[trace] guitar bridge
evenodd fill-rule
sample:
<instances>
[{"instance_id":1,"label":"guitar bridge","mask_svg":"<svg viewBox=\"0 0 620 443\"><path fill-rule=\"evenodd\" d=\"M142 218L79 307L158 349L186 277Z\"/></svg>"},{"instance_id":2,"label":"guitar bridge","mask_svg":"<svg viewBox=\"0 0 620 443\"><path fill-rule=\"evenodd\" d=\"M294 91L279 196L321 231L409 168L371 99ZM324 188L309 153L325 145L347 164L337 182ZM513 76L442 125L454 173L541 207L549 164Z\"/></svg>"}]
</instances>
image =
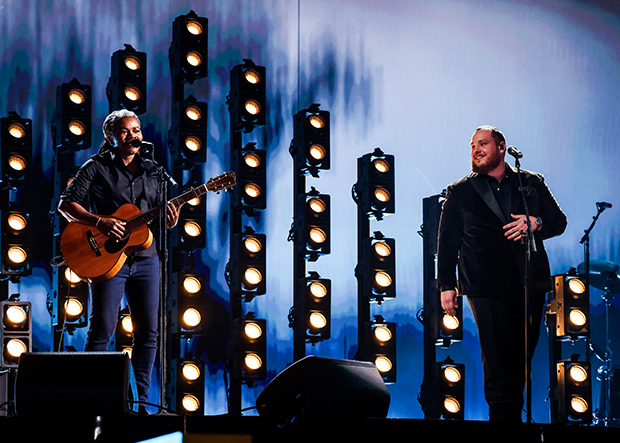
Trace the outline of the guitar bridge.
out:
<instances>
[{"instance_id":1,"label":"guitar bridge","mask_svg":"<svg viewBox=\"0 0 620 443\"><path fill-rule=\"evenodd\" d=\"M89 229L86 233L88 243L91 249L95 254L98 258L102 255L101 251L92 231L90 230Z\"/></svg>"}]
</instances>

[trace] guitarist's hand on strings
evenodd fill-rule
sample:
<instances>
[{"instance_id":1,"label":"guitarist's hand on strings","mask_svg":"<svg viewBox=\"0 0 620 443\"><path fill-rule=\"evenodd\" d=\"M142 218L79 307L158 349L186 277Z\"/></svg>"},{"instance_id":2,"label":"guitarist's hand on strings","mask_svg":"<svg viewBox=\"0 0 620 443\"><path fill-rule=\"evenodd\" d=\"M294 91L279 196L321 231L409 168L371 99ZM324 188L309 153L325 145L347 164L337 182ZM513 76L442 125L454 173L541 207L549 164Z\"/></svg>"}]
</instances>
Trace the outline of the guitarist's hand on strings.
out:
<instances>
[{"instance_id":1,"label":"guitarist's hand on strings","mask_svg":"<svg viewBox=\"0 0 620 443\"><path fill-rule=\"evenodd\" d=\"M117 219L113 217L101 217L96 224L96 228L102 233L115 241L119 241L124 236L125 232L125 221Z\"/></svg>"}]
</instances>

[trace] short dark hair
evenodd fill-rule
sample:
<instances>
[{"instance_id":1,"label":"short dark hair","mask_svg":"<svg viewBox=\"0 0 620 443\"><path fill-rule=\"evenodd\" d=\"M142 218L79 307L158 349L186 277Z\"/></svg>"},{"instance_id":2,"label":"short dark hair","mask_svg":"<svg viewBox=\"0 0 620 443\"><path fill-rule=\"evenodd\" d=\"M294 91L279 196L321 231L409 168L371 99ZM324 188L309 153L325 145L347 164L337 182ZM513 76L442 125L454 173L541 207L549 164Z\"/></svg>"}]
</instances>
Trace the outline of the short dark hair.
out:
<instances>
[{"instance_id":1,"label":"short dark hair","mask_svg":"<svg viewBox=\"0 0 620 443\"><path fill-rule=\"evenodd\" d=\"M490 130L492 135L492 137L498 146L499 146L501 142L505 142L505 137L503 133L496 127L491 125L482 125L477 128L476 129L474 133L475 133L481 130Z\"/></svg>"}]
</instances>

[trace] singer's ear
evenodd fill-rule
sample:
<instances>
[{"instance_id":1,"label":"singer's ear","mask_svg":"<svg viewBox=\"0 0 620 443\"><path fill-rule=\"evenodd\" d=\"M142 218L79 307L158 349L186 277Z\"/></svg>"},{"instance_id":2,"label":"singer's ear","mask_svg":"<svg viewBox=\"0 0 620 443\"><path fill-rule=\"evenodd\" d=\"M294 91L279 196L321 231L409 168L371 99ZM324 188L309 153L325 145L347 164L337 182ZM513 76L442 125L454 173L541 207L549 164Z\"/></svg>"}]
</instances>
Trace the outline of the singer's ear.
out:
<instances>
[{"instance_id":1,"label":"singer's ear","mask_svg":"<svg viewBox=\"0 0 620 443\"><path fill-rule=\"evenodd\" d=\"M501 141L503 142L500 142L499 147L501 152L505 151L506 147L506 146L505 142Z\"/></svg>"}]
</instances>

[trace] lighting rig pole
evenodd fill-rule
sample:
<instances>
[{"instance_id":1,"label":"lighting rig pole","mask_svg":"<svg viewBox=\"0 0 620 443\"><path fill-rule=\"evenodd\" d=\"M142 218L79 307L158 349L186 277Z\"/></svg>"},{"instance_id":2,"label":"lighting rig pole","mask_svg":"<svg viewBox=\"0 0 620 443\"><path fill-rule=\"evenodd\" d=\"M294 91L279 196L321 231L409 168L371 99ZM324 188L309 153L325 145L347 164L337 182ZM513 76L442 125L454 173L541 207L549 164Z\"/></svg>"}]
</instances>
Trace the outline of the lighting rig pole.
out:
<instances>
[{"instance_id":1,"label":"lighting rig pole","mask_svg":"<svg viewBox=\"0 0 620 443\"><path fill-rule=\"evenodd\" d=\"M442 309L440 301L440 292L437 286L436 262L437 258L438 234L440 220L445 191L440 194L431 196L423 199L423 220L420 232L423 239L423 313L420 318L423 324L424 341L423 345L424 367L424 373L419 400L426 419L438 419L442 417L452 419L462 419L464 415L464 377L465 365L454 362L449 356L444 360L437 363L437 346L447 350L452 343L462 340L463 334L462 324L463 310L462 302L456 307L456 316L450 316ZM458 380L450 380L446 378L446 370L447 366L452 374L460 373ZM452 405L452 410L446 407Z\"/></svg>"},{"instance_id":2,"label":"lighting rig pole","mask_svg":"<svg viewBox=\"0 0 620 443\"><path fill-rule=\"evenodd\" d=\"M293 350L294 362L306 357L306 343L314 344L330 338L330 327L331 280L321 279L317 272L313 271L306 277L306 261L315 262L319 257L330 253L330 199L328 195L320 194L313 186L310 191L306 191L306 176L310 175L315 178L319 178L319 170L328 170L330 166L330 115L328 111L320 110L320 104L313 104L309 108L298 111L294 117L294 135L289 151L294 160L293 181L294 213L290 239L294 242L293 275L294 304L289 315L289 324L293 329ZM312 291L313 285L321 288L321 295ZM321 324L313 324L313 317L321 319Z\"/></svg>"},{"instance_id":3,"label":"lighting rig pole","mask_svg":"<svg viewBox=\"0 0 620 443\"><path fill-rule=\"evenodd\" d=\"M357 159L357 182L353 188L353 197L357 204L357 240L358 262L354 272L358 283L358 349L355 359L374 362L384 381L391 383L396 382L396 323L386 323L381 316L375 315L372 320L370 303L374 302L381 305L384 301L396 297L395 239L387 238L379 231L371 233L371 219L381 222L386 215L395 214L395 183L394 156L383 152L379 147L372 152Z\"/></svg>"},{"instance_id":4,"label":"lighting rig pole","mask_svg":"<svg viewBox=\"0 0 620 443\"><path fill-rule=\"evenodd\" d=\"M173 122L168 134L168 144L173 175L170 178L163 167L161 171L161 187L165 203L168 199L168 185L186 187L188 184L193 187L203 182L202 171L198 168L206 162L207 113L208 103L199 102L191 95L186 97L185 85L193 85L196 80L208 78L208 19L198 15L191 9L187 14L176 17L172 24L172 37L168 54L171 77L171 92L172 96L171 111ZM160 316L159 357L161 384L161 405L167 404L168 400L176 402L172 391L178 390L176 373L173 381L171 375L176 369L176 364L183 359L181 341L193 337L197 332L185 332L178 318L168 318L176 313L181 302L180 298L186 296L180 293L178 280L187 272L195 272L195 248L183 244L182 226L177 227L169 235L166 229L167 211L167 204L164 204L161 217L160 246L162 251ZM204 392L199 399L200 406L194 413L204 410ZM179 223L181 226L185 211L186 204L180 208ZM199 206L205 213L199 215L200 220L206 217L206 204ZM197 366L203 369L203 362L199 361ZM171 249L173 253L173 260L169 261ZM203 379L204 375L201 370L199 378ZM168 279L169 272L173 277Z\"/></svg>"},{"instance_id":5,"label":"lighting rig pole","mask_svg":"<svg viewBox=\"0 0 620 443\"><path fill-rule=\"evenodd\" d=\"M229 376L228 383L228 407L229 415L241 415L242 403L242 386L244 382L253 387L254 381L265 378L266 352L266 322L261 319L255 319L252 312L244 315L244 304L252 301L255 296L266 294L265 276L266 242L263 234L256 234L253 229L244 226L244 214L248 217L258 217L266 207L266 154L264 150L257 150L252 142L243 147L243 134L252 132L255 127L264 126L266 122L266 69L262 66L256 66L251 59L244 59L244 64L233 67L230 73L230 94L227 102L230 115L230 169L237 177L237 185L231 190L230 207L230 260L227 266L227 279L230 291L230 312L231 336L227 367ZM246 320L251 322L254 330L261 332L257 336L249 337L245 331ZM259 362L258 367L250 368L246 365L245 359L249 354ZM251 281L246 274L251 272L256 279ZM256 345L254 352L250 352L246 347Z\"/></svg>"}]
</instances>

